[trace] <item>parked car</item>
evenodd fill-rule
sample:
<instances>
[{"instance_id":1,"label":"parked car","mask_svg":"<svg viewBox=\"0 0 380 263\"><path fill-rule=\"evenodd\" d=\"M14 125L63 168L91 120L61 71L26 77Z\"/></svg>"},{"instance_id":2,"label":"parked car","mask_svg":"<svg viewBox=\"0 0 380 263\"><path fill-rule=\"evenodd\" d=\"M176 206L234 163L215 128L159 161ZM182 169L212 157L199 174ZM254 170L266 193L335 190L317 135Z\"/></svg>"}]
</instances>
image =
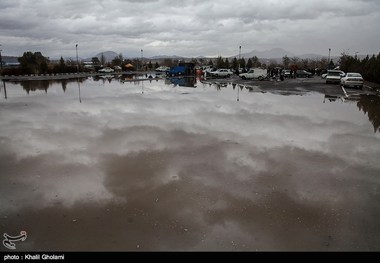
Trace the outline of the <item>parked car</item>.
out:
<instances>
[{"instance_id":1,"label":"parked car","mask_svg":"<svg viewBox=\"0 0 380 263\"><path fill-rule=\"evenodd\" d=\"M211 66L201 66L201 70L204 71L210 71L208 72L213 71L213 67Z\"/></svg>"},{"instance_id":2,"label":"parked car","mask_svg":"<svg viewBox=\"0 0 380 263\"><path fill-rule=\"evenodd\" d=\"M337 83L339 84L341 80L341 76L345 73L340 70L329 70L327 73L326 80L326 84L333 83Z\"/></svg>"},{"instance_id":3,"label":"parked car","mask_svg":"<svg viewBox=\"0 0 380 263\"><path fill-rule=\"evenodd\" d=\"M327 77L328 71L327 72L322 74L321 77L321 78L325 79ZM345 74L346 73L340 70L335 70L338 71L339 71L341 76L343 77Z\"/></svg>"},{"instance_id":4,"label":"parked car","mask_svg":"<svg viewBox=\"0 0 380 263\"><path fill-rule=\"evenodd\" d=\"M211 72L216 71L214 70L217 70L212 67L203 67L203 69L202 69L204 74L206 74L206 76L211 76Z\"/></svg>"},{"instance_id":5,"label":"parked car","mask_svg":"<svg viewBox=\"0 0 380 263\"><path fill-rule=\"evenodd\" d=\"M170 70L170 67L162 66L160 66L156 68L155 71L162 72L166 72Z\"/></svg>"},{"instance_id":6,"label":"parked car","mask_svg":"<svg viewBox=\"0 0 380 263\"><path fill-rule=\"evenodd\" d=\"M310 78L312 75L313 74L305 70L297 70L296 73L296 77L299 78Z\"/></svg>"},{"instance_id":7,"label":"parked car","mask_svg":"<svg viewBox=\"0 0 380 263\"><path fill-rule=\"evenodd\" d=\"M215 71L210 72L210 75L214 77L230 77L233 73L228 69L218 69Z\"/></svg>"},{"instance_id":8,"label":"parked car","mask_svg":"<svg viewBox=\"0 0 380 263\"><path fill-rule=\"evenodd\" d=\"M291 70L284 70L283 69L282 74L285 78L290 78L291 76L291 72L292 74Z\"/></svg>"},{"instance_id":9,"label":"parked car","mask_svg":"<svg viewBox=\"0 0 380 263\"><path fill-rule=\"evenodd\" d=\"M264 80L267 76L267 70L262 69L258 68L253 68L255 69L250 69L247 73L243 73L239 74L239 77L243 79L255 79Z\"/></svg>"},{"instance_id":10,"label":"parked car","mask_svg":"<svg viewBox=\"0 0 380 263\"><path fill-rule=\"evenodd\" d=\"M114 72L114 69L113 69L109 67L104 67L106 68L103 68L99 70L98 71L98 72L105 73L110 73Z\"/></svg>"},{"instance_id":11,"label":"parked car","mask_svg":"<svg viewBox=\"0 0 380 263\"><path fill-rule=\"evenodd\" d=\"M340 84L344 87L357 87L362 88L363 86L364 81L362 75L359 73L348 72L345 76L340 79Z\"/></svg>"}]
</instances>

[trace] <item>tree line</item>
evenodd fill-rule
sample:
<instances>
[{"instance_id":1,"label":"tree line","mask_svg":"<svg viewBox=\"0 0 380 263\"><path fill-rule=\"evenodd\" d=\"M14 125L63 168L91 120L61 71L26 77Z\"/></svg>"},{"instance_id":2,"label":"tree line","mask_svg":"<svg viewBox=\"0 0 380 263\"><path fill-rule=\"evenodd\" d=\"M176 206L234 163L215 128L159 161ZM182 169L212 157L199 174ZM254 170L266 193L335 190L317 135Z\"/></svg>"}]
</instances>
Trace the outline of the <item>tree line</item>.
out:
<instances>
[{"instance_id":1,"label":"tree line","mask_svg":"<svg viewBox=\"0 0 380 263\"><path fill-rule=\"evenodd\" d=\"M103 55L99 58L94 56L91 60L91 66L87 67L82 63L78 63L72 60L65 60L61 57L58 62L51 62L48 57L43 56L41 52L24 52L23 56L19 57L20 67L16 68L6 68L1 72L4 75L41 74L64 73L70 73L92 71L96 71L102 67L108 66L112 67L119 66L124 70L124 66L128 64L132 64L135 70L138 69L153 70L162 65L171 67L177 64L180 60L164 59L161 63L156 62L153 64L150 60L142 61L138 59L125 59L121 53L111 61L107 63ZM262 63L259 58L255 56L250 58L224 58L220 56L215 59L194 58L190 61L198 65L208 65L217 68L228 68L237 71L239 68L245 70L258 67L271 69L278 67L295 70L300 69L304 69L316 74L320 74L323 71L337 67L332 60L328 61L326 58L312 59L301 59L297 57L291 57L284 56L281 62L274 60L268 60L267 63ZM360 72L366 81L380 83L380 52L377 56L373 55L360 59L356 56L352 56L345 53L342 53L338 63L341 70L345 72Z\"/></svg>"},{"instance_id":2,"label":"tree line","mask_svg":"<svg viewBox=\"0 0 380 263\"><path fill-rule=\"evenodd\" d=\"M340 69L346 72L356 72L361 73L364 79L368 81L376 83L380 83L380 52L377 56L373 55L370 58L367 54L366 58L360 59L356 56L351 56L345 53L342 53L340 59Z\"/></svg>"},{"instance_id":3,"label":"tree line","mask_svg":"<svg viewBox=\"0 0 380 263\"><path fill-rule=\"evenodd\" d=\"M159 67L158 63L152 65L151 60L143 65L141 60L137 59L124 59L121 53L110 62L107 62L103 54L99 57L92 57L90 66L85 64L87 63L70 59L64 60L62 56L58 61L52 61L47 57L43 56L41 52L32 52L28 51L18 58L20 65L19 67L14 67L4 68L1 73L3 75L18 75L41 74L73 73L80 72L90 72L97 71L101 68L106 67L111 67L120 66L123 70L126 64L131 64L134 66L132 70L141 69L144 67L147 71Z\"/></svg>"}]
</instances>

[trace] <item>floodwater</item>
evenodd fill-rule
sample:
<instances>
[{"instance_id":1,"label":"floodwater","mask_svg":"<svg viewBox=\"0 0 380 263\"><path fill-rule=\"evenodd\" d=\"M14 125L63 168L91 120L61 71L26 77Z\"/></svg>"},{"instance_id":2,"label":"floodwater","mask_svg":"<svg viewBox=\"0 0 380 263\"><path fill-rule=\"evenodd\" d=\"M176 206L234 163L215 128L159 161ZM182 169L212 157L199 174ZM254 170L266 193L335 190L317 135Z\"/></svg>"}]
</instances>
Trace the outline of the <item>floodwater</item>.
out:
<instances>
[{"instance_id":1,"label":"floodwater","mask_svg":"<svg viewBox=\"0 0 380 263\"><path fill-rule=\"evenodd\" d=\"M321 93L307 92L300 95L281 95L274 92L256 92L256 88L218 84L203 84L199 82L172 82L165 80L121 83L117 80L86 80L61 82L35 81L15 83L5 82L0 91L0 234L17 235L23 230L27 232L27 240L16 242L17 250L28 251L128 251L132 250L149 251L194 251L205 250L242 251L314 250L323 251L380 250L380 168L379 97L364 95L354 101L328 97Z\"/></svg>"}]
</instances>

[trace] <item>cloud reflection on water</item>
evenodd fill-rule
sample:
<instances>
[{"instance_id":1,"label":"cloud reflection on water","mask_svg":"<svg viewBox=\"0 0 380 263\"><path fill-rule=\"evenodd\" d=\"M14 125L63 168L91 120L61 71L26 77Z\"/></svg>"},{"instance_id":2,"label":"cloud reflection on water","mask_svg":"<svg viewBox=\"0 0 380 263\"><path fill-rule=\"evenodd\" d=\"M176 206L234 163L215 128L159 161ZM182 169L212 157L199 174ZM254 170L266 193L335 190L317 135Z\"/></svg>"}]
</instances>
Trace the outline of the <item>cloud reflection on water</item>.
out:
<instances>
[{"instance_id":1,"label":"cloud reflection on water","mask_svg":"<svg viewBox=\"0 0 380 263\"><path fill-rule=\"evenodd\" d=\"M22 225L36 232L31 249L136 249L136 244L150 250L246 249L285 250L364 249L377 250L380 244L376 238L380 228L377 218L380 214L380 184L379 173L380 139L378 133L374 133L369 122L353 103L323 103L323 95L313 93L303 96L284 96L241 91L241 100L236 102L236 91L227 87L219 91L198 84L197 89L168 86L160 82L144 83L144 95L139 85L113 82L104 85L88 80L81 84L83 102L76 101L76 83L67 83L65 92L59 93L60 84L53 85L44 96L24 96L17 85L9 85L9 98L1 103L0 149L1 185L1 213L11 220L2 220L4 227L13 228ZM68 232L78 240L77 247L64 240L54 240L43 226L37 224L38 218L54 213L66 215L40 219L48 225L59 222L56 232ZM79 218L82 229L67 223L72 217ZM116 234L102 243L97 242L108 231ZM37 233L44 233L52 239L48 245ZM87 244L81 237L84 233L92 238ZM17 218L20 213L27 221Z\"/></svg>"}]
</instances>

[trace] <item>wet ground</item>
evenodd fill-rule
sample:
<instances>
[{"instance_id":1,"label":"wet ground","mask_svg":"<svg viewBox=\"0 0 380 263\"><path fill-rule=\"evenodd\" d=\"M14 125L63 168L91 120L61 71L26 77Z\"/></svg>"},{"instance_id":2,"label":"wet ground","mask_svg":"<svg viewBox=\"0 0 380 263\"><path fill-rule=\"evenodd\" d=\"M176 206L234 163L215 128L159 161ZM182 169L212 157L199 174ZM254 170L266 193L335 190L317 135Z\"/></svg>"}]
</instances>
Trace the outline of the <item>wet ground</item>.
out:
<instances>
[{"instance_id":1,"label":"wet ground","mask_svg":"<svg viewBox=\"0 0 380 263\"><path fill-rule=\"evenodd\" d=\"M82 251L106 250L175 251L221 250L226 251L257 250L380 251L380 98L370 92L353 90L346 96L339 86L327 85L319 80L288 80L284 82L244 82L236 80L233 85L227 80L215 80L203 82L188 80L157 80L138 82L124 82L113 79L80 79L80 81L52 81L6 82L0 91L0 234L18 235L23 229L29 234L25 241L17 243L17 250L30 251Z\"/></svg>"}]
</instances>

